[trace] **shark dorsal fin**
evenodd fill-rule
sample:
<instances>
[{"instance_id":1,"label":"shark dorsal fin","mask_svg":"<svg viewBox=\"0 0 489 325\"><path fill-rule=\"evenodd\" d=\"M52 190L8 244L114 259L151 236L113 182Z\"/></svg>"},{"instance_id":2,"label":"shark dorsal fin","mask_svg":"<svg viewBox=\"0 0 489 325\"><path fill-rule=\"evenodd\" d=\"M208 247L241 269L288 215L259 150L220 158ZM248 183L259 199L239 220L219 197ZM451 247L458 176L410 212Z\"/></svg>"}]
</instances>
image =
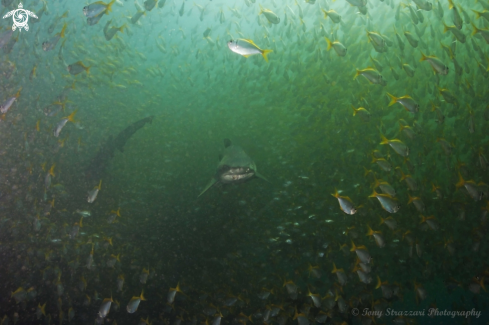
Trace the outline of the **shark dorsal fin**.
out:
<instances>
[{"instance_id":1,"label":"shark dorsal fin","mask_svg":"<svg viewBox=\"0 0 489 325\"><path fill-rule=\"evenodd\" d=\"M224 144L225 148L227 148L232 145L232 144L231 140L230 140L226 138L225 140L224 138Z\"/></svg>"}]
</instances>

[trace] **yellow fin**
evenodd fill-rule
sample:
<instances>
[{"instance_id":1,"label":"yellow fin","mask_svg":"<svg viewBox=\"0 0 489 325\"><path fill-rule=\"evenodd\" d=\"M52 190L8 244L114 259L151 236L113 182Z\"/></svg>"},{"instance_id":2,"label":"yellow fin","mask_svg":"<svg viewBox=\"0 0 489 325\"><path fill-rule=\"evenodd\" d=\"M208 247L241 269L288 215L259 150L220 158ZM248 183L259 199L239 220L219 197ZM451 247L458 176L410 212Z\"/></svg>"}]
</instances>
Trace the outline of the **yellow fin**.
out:
<instances>
[{"instance_id":1,"label":"yellow fin","mask_svg":"<svg viewBox=\"0 0 489 325\"><path fill-rule=\"evenodd\" d=\"M252 41L254 40L248 39L243 39L248 42L260 50L262 50Z\"/></svg>"},{"instance_id":2,"label":"yellow fin","mask_svg":"<svg viewBox=\"0 0 489 325\"><path fill-rule=\"evenodd\" d=\"M332 48L333 44L327 37L324 37L328 44L327 51L328 51Z\"/></svg>"},{"instance_id":3,"label":"yellow fin","mask_svg":"<svg viewBox=\"0 0 489 325\"><path fill-rule=\"evenodd\" d=\"M397 101L399 99L389 93L386 94L391 98L391 100L388 106L391 106L394 105Z\"/></svg>"},{"instance_id":4,"label":"yellow fin","mask_svg":"<svg viewBox=\"0 0 489 325\"><path fill-rule=\"evenodd\" d=\"M261 53L266 62L268 62L268 59L267 55L272 52L274 51L272 50L263 50Z\"/></svg>"}]
</instances>

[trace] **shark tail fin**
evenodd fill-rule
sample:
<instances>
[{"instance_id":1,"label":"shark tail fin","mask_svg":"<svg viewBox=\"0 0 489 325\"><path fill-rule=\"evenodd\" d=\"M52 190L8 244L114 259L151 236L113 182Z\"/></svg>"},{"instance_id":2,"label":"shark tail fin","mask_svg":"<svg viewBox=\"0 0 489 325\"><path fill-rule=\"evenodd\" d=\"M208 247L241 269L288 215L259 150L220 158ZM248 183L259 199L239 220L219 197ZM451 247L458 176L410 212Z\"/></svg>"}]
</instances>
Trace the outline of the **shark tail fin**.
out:
<instances>
[{"instance_id":1,"label":"shark tail fin","mask_svg":"<svg viewBox=\"0 0 489 325\"><path fill-rule=\"evenodd\" d=\"M225 148L227 148L232 145L232 144L231 140L230 140L226 138L225 140L224 138L224 144Z\"/></svg>"},{"instance_id":2,"label":"shark tail fin","mask_svg":"<svg viewBox=\"0 0 489 325\"><path fill-rule=\"evenodd\" d=\"M204 189L199 195L198 197L199 197L209 189L215 185L217 181L215 178L212 178L209 183L208 183Z\"/></svg>"}]
</instances>

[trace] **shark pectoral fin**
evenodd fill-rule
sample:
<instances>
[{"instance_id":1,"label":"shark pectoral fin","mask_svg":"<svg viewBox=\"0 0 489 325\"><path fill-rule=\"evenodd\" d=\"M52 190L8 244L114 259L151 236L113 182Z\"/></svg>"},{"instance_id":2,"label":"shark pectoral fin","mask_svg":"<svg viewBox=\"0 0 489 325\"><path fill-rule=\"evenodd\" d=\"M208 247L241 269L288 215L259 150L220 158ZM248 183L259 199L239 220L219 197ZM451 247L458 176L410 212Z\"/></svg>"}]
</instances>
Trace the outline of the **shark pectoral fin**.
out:
<instances>
[{"instance_id":1,"label":"shark pectoral fin","mask_svg":"<svg viewBox=\"0 0 489 325\"><path fill-rule=\"evenodd\" d=\"M269 183L271 183L269 180L259 173L257 172L255 172L255 176L264 180L268 182Z\"/></svg>"},{"instance_id":2,"label":"shark pectoral fin","mask_svg":"<svg viewBox=\"0 0 489 325\"><path fill-rule=\"evenodd\" d=\"M205 188L204 189L199 195L198 197L199 197L210 188L217 182L215 178L212 178Z\"/></svg>"}]
</instances>

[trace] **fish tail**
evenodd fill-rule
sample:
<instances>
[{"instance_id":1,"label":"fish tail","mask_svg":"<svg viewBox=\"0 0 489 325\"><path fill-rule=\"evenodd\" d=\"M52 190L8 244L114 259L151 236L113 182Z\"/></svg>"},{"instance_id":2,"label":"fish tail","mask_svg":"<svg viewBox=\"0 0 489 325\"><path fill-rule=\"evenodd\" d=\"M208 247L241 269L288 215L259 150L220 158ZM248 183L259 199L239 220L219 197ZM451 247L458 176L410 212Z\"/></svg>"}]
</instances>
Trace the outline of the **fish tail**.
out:
<instances>
[{"instance_id":1,"label":"fish tail","mask_svg":"<svg viewBox=\"0 0 489 325\"><path fill-rule=\"evenodd\" d=\"M74 122L74 117L77 112L78 109L77 109L71 113L67 118L69 121Z\"/></svg>"},{"instance_id":2,"label":"fish tail","mask_svg":"<svg viewBox=\"0 0 489 325\"><path fill-rule=\"evenodd\" d=\"M352 248L349 250L352 252L356 250L357 248L353 241L352 242Z\"/></svg>"},{"instance_id":3,"label":"fish tail","mask_svg":"<svg viewBox=\"0 0 489 325\"><path fill-rule=\"evenodd\" d=\"M324 15L324 19L326 19L328 15L326 10L325 10L321 8L322 12L323 10Z\"/></svg>"},{"instance_id":4,"label":"fish tail","mask_svg":"<svg viewBox=\"0 0 489 325\"><path fill-rule=\"evenodd\" d=\"M408 203L408 204L412 203L414 201L414 197L411 197L409 193L408 196L409 198Z\"/></svg>"},{"instance_id":5,"label":"fish tail","mask_svg":"<svg viewBox=\"0 0 489 325\"><path fill-rule=\"evenodd\" d=\"M444 33L446 33L449 29L449 28L443 21L444 29Z\"/></svg>"},{"instance_id":6,"label":"fish tail","mask_svg":"<svg viewBox=\"0 0 489 325\"><path fill-rule=\"evenodd\" d=\"M375 178L375 176L374 174L375 181L373 185L371 187L374 189L376 189L380 184L379 180Z\"/></svg>"},{"instance_id":7,"label":"fish tail","mask_svg":"<svg viewBox=\"0 0 489 325\"><path fill-rule=\"evenodd\" d=\"M369 198L376 197L377 197L378 194L375 190L374 188L373 192L369 197Z\"/></svg>"},{"instance_id":8,"label":"fish tail","mask_svg":"<svg viewBox=\"0 0 489 325\"><path fill-rule=\"evenodd\" d=\"M333 264L333 269L331 273L337 273L338 271L337 267L336 266L334 262Z\"/></svg>"},{"instance_id":9,"label":"fish tail","mask_svg":"<svg viewBox=\"0 0 489 325\"><path fill-rule=\"evenodd\" d=\"M449 9L451 9L455 6L454 5L452 0L448 0L449 4Z\"/></svg>"},{"instance_id":10,"label":"fish tail","mask_svg":"<svg viewBox=\"0 0 489 325\"><path fill-rule=\"evenodd\" d=\"M427 60L428 57L425 55L423 55L425 54L421 52L422 58L421 56L420 62L423 61Z\"/></svg>"},{"instance_id":11,"label":"fish tail","mask_svg":"<svg viewBox=\"0 0 489 325\"><path fill-rule=\"evenodd\" d=\"M19 97L23 87L21 86L17 93L13 96L17 98Z\"/></svg>"},{"instance_id":12,"label":"fish tail","mask_svg":"<svg viewBox=\"0 0 489 325\"><path fill-rule=\"evenodd\" d=\"M65 31L67 27L67 23L65 22L60 33L60 37L63 38L65 37Z\"/></svg>"},{"instance_id":13,"label":"fish tail","mask_svg":"<svg viewBox=\"0 0 489 325\"><path fill-rule=\"evenodd\" d=\"M403 126L400 122L400 127L399 131L401 132L405 129L404 124Z\"/></svg>"},{"instance_id":14,"label":"fish tail","mask_svg":"<svg viewBox=\"0 0 489 325\"><path fill-rule=\"evenodd\" d=\"M53 177L55 177L54 169L56 164L53 164L50 169L49 172L49 174Z\"/></svg>"},{"instance_id":15,"label":"fish tail","mask_svg":"<svg viewBox=\"0 0 489 325\"><path fill-rule=\"evenodd\" d=\"M90 70L91 66L87 67L84 67L85 70L88 75L90 72Z\"/></svg>"},{"instance_id":16,"label":"fish tail","mask_svg":"<svg viewBox=\"0 0 489 325\"><path fill-rule=\"evenodd\" d=\"M371 236L375 233L374 232L369 225L367 225L368 229L368 230L367 236Z\"/></svg>"},{"instance_id":17,"label":"fish tail","mask_svg":"<svg viewBox=\"0 0 489 325\"><path fill-rule=\"evenodd\" d=\"M457 189L464 186L465 182L461 174L460 175L460 171L458 174L459 176L459 180L457 184L456 183L456 187Z\"/></svg>"},{"instance_id":18,"label":"fish tail","mask_svg":"<svg viewBox=\"0 0 489 325\"><path fill-rule=\"evenodd\" d=\"M352 108L354 112L353 111L353 116L357 116L356 115L358 111L352 104L351 106Z\"/></svg>"},{"instance_id":19,"label":"fish tail","mask_svg":"<svg viewBox=\"0 0 489 325\"><path fill-rule=\"evenodd\" d=\"M112 11L112 6L115 2L117 0L112 0L107 6L105 12L107 15L109 11Z\"/></svg>"},{"instance_id":20,"label":"fish tail","mask_svg":"<svg viewBox=\"0 0 489 325\"><path fill-rule=\"evenodd\" d=\"M331 49L333 44L332 43L327 37L324 37L327 43L328 43L327 50L328 51Z\"/></svg>"},{"instance_id":21,"label":"fish tail","mask_svg":"<svg viewBox=\"0 0 489 325\"><path fill-rule=\"evenodd\" d=\"M391 98L391 100L388 106L390 106L394 105L397 101L398 98L397 98L389 93L386 94Z\"/></svg>"},{"instance_id":22,"label":"fish tail","mask_svg":"<svg viewBox=\"0 0 489 325\"><path fill-rule=\"evenodd\" d=\"M402 170L400 171L402 176L400 180L401 181L405 180L407 177L403 172Z\"/></svg>"},{"instance_id":23,"label":"fish tail","mask_svg":"<svg viewBox=\"0 0 489 325\"><path fill-rule=\"evenodd\" d=\"M480 31L475 24L471 22L473 29L472 36L479 32Z\"/></svg>"},{"instance_id":24,"label":"fish tail","mask_svg":"<svg viewBox=\"0 0 489 325\"><path fill-rule=\"evenodd\" d=\"M147 300L146 299L143 294L144 293L142 290L140 297L141 300L143 301Z\"/></svg>"},{"instance_id":25,"label":"fish tail","mask_svg":"<svg viewBox=\"0 0 489 325\"><path fill-rule=\"evenodd\" d=\"M122 34L124 30L126 27L127 29L127 24L122 25L120 28L119 26L119 30Z\"/></svg>"},{"instance_id":26,"label":"fish tail","mask_svg":"<svg viewBox=\"0 0 489 325\"><path fill-rule=\"evenodd\" d=\"M381 136L382 140L380 144L388 144L389 142L389 141L382 133Z\"/></svg>"},{"instance_id":27,"label":"fish tail","mask_svg":"<svg viewBox=\"0 0 489 325\"><path fill-rule=\"evenodd\" d=\"M336 188L335 189L335 193L330 195L334 196L332 197L339 198L340 195L339 194Z\"/></svg>"},{"instance_id":28,"label":"fish tail","mask_svg":"<svg viewBox=\"0 0 489 325\"><path fill-rule=\"evenodd\" d=\"M267 55L272 52L274 51L272 50L263 50L263 52L261 53L266 62L269 62L268 59Z\"/></svg>"},{"instance_id":29,"label":"fish tail","mask_svg":"<svg viewBox=\"0 0 489 325\"><path fill-rule=\"evenodd\" d=\"M353 79L355 80L360 74L361 71L358 69L356 69L356 73Z\"/></svg>"},{"instance_id":30,"label":"fish tail","mask_svg":"<svg viewBox=\"0 0 489 325\"><path fill-rule=\"evenodd\" d=\"M379 276L377 276L377 283L375 289L377 289L381 287L382 283Z\"/></svg>"},{"instance_id":31,"label":"fish tail","mask_svg":"<svg viewBox=\"0 0 489 325\"><path fill-rule=\"evenodd\" d=\"M481 16L481 12L475 11L477 10L472 10L476 15L476 19L479 19Z\"/></svg>"}]
</instances>

